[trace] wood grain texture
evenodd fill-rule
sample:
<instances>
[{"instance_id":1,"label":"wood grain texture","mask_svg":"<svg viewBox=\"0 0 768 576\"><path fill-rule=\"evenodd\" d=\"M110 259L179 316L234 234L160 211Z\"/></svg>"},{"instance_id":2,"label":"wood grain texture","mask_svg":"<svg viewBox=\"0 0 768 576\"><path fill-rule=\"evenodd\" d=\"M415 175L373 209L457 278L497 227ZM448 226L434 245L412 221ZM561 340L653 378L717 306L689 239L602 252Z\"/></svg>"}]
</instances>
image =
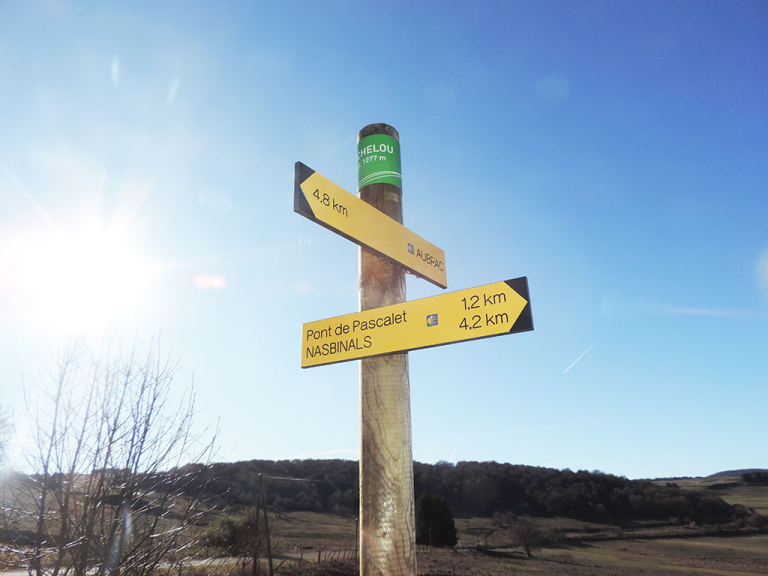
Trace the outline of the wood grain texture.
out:
<instances>
[{"instance_id":1,"label":"wood grain texture","mask_svg":"<svg viewBox=\"0 0 768 576\"><path fill-rule=\"evenodd\" d=\"M413 470L411 436L410 394L407 352L360 360L361 445L360 464L360 576L416 576ZM365 310L405 302L405 273L403 269L361 248L360 253L360 309ZM392 184L377 183L361 188L359 197L402 224L402 191ZM397 130L386 125L378 124L365 127L357 139L373 134L388 134L398 138Z\"/></svg>"}]
</instances>

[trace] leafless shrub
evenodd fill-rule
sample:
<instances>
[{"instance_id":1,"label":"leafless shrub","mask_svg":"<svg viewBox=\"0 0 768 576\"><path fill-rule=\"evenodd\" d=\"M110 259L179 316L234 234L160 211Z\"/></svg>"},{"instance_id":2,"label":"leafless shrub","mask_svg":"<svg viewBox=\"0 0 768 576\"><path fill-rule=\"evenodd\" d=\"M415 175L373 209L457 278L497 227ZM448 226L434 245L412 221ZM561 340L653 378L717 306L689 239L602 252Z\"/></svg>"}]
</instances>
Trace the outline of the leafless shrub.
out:
<instances>
[{"instance_id":1,"label":"leafless shrub","mask_svg":"<svg viewBox=\"0 0 768 576\"><path fill-rule=\"evenodd\" d=\"M532 558L534 549L545 544L558 540L558 536L554 531L544 529L532 518L526 515L516 516L510 513L508 513L497 519L497 525L503 528L506 528L513 542L517 545L523 548L528 558Z\"/></svg>"},{"instance_id":2,"label":"leafless shrub","mask_svg":"<svg viewBox=\"0 0 768 576\"><path fill-rule=\"evenodd\" d=\"M4 490L1 524L12 542L1 545L0 549L22 555L20 566L36 576L84 576L88 574L146 576L169 558L183 558L197 532L194 524L203 510L199 499L183 496L185 483L189 481L178 468L183 462L208 458L213 444L192 433L194 395L188 390L180 403L171 388L179 364L161 356L157 345L142 354L136 345L123 353L111 342L95 352L79 340L69 345L52 371L43 371L34 388L24 390L32 423L32 439L23 449L31 475L13 475ZM26 526L27 541L14 537L13 525Z\"/></svg>"}]
</instances>

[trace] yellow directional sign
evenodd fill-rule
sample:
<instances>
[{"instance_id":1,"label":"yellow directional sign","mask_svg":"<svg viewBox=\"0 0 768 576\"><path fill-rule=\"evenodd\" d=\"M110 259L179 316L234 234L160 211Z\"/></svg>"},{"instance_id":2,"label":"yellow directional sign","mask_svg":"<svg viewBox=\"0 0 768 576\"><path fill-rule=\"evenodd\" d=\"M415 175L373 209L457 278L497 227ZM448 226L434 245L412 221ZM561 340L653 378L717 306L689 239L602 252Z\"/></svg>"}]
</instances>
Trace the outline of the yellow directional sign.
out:
<instances>
[{"instance_id":1,"label":"yellow directional sign","mask_svg":"<svg viewBox=\"0 0 768 576\"><path fill-rule=\"evenodd\" d=\"M302 368L310 367L494 336L533 330L527 278L523 277L473 288L304 324L302 336Z\"/></svg>"},{"instance_id":2,"label":"yellow directional sign","mask_svg":"<svg viewBox=\"0 0 768 576\"><path fill-rule=\"evenodd\" d=\"M411 272L443 288L447 288L447 279L444 252L372 206L298 161L295 166L294 211L302 215L393 262L403 266Z\"/></svg>"}]
</instances>

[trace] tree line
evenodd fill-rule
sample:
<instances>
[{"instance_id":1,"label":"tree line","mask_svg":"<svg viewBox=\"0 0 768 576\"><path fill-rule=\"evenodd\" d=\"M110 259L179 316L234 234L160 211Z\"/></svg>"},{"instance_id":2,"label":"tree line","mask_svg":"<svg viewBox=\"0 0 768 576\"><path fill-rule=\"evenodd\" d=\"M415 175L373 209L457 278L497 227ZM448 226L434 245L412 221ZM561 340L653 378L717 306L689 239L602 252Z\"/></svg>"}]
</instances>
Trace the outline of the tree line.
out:
<instances>
[{"instance_id":1,"label":"tree line","mask_svg":"<svg viewBox=\"0 0 768 576\"><path fill-rule=\"evenodd\" d=\"M622 524L638 520L675 521L681 523L725 523L747 518L752 512L739 505L730 505L718 496L704 491L685 490L672 483L658 484L645 480L633 480L599 472L559 470L549 468L488 462L460 462L454 465L442 462L435 464L413 463L416 498L423 494L441 495L458 516L490 516L497 512L536 516L560 516L582 520ZM208 465L191 464L176 472L190 495L203 496L218 507L236 509L254 505L258 496L258 475L265 475L266 501L272 509L285 511L302 510L358 515L358 462L343 460L302 460L280 461L253 460L233 463L220 463Z\"/></svg>"}]
</instances>

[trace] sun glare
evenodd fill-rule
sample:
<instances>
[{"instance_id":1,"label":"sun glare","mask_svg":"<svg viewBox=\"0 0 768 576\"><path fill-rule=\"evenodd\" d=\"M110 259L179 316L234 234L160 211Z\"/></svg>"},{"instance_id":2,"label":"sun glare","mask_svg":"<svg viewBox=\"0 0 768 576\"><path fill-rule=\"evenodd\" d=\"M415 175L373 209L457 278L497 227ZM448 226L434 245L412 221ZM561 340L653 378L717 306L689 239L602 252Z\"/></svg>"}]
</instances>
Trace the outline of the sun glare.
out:
<instances>
[{"instance_id":1,"label":"sun glare","mask_svg":"<svg viewBox=\"0 0 768 576\"><path fill-rule=\"evenodd\" d=\"M105 229L95 223L74 230L32 235L16 239L11 248L12 255L11 276L17 290L34 309L41 323L52 328L72 332L98 331L115 321L130 320L147 288L148 268L134 251L128 238L117 230Z\"/></svg>"}]
</instances>

